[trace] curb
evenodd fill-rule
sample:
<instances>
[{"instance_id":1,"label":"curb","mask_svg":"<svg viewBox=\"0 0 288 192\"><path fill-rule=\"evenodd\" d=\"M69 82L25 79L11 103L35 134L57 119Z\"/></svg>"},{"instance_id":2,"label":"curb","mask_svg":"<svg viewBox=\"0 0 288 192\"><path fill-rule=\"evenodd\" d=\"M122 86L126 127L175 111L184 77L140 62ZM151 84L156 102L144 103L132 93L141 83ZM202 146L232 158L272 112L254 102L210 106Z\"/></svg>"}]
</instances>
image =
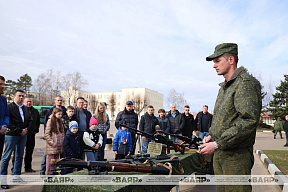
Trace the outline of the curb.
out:
<instances>
[{"instance_id":1,"label":"curb","mask_svg":"<svg viewBox=\"0 0 288 192\"><path fill-rule=\"evenodd\" d=\"M263 151L259 150L255 150L255 152L259 157L262 162L272 176L273 178L276 175L285 176L277 167L267 156ZM279 186L282 191L283 192L288 192L288 183L284 183L283 185L279 185Z\"/></svg>"}]
</instances>

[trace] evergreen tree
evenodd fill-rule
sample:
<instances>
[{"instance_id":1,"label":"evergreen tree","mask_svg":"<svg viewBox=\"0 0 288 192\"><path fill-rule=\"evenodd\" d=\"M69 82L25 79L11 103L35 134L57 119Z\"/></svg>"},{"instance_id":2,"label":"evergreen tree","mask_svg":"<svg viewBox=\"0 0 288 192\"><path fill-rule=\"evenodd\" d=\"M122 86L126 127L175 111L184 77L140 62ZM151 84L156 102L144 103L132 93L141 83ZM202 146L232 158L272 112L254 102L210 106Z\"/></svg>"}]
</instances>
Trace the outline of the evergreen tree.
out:
<instances>
[{"instance_id":1,"label":"evergreen tree","mask_svg":"<svg viewBox=\"0 0 288 192\"><path fill-rule=\"evenodd\" d=\"M284 75L284 81L281 81L281 84L277 87L276 88L276 93L271 96L273 96L273 100L269 102L269 107L267 107L268 111L272 112L271 113L271 117L275 118L279 117L283 120L286 114L287 116L288 112L288 103L287 105L288 99L288 75Z\"/></svg>"},{"instance_id":2,"label":"evergreen tree","mask_svg":"<svg viewBox=\"0 0 288 192\"><path fill-rule=\"evenodd\" d=\"M11 80L7 80L5 83L5 90L4 94L6 97L8 103L12 102L13 100L13 95L14 93L17 89L17 83L15 81Z\"/></svg>"},{"instance_id":3,"label":"evergreen tree","mask_svg":"<svg viewBox=\"0 0 288 192\"><path fill-rule=\"evenodd\" d=\"M24 75L19 77L21 78L17 79L17 89L21 89L25 92L26 96L27 97L31 96L29 94L30 89L32 85L32 78L27 74Z\"/></svg>"}]
</instances>

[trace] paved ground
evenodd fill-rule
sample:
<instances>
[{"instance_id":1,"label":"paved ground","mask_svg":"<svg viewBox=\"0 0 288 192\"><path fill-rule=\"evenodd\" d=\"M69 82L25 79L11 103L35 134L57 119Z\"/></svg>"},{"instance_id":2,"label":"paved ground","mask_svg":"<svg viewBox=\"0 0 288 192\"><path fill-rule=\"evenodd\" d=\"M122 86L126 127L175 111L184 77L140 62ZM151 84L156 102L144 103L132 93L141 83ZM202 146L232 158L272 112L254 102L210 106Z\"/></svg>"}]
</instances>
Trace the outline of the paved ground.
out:
<instances>
[{"instance_id":1,"label":"paved ground","mask_svg":"<svg viewBox=\"0 0 288 192\"><path fill-rule=\"evenodd\" d=\"M269 149L288 150L288 148L283 146L285 143L285 139L273 139L273 134L265 132L257 132L256 141L254 149L264 150L262 149ZM43 153L45 146L45 141L41 138L43 138L43 124L40 128L40 132L36 136L36 144L33 156L33 167L37 172L33 174L40 174L40 165ZM254 175L269 175L268 171L264 166L258 156L254 155L255 157L255 163L251 173ZM206 186L202 187L198 186L180 186L180 192L193 191L207 191L205 192L214 191L217 189L213 186ZM13 186L6 192L11 192L18 191L25 192L32 191L37 192L42 190L42 186ZM256 191L275 192L280 191L280 188L277 186L253 186L253 191L256 192ZM105 157L109 160L114 159L114 154L112 150L106 150L106 154ZM111 127L111 132L115 133L117 129ZM11 169L11 162L8 169L9 170L9 174L11 174L10 167ZM28 174L24 172L24 166L23 164L22 174ZM172 190L175 191L175 189Z\"/></svg>"}]
</instances>

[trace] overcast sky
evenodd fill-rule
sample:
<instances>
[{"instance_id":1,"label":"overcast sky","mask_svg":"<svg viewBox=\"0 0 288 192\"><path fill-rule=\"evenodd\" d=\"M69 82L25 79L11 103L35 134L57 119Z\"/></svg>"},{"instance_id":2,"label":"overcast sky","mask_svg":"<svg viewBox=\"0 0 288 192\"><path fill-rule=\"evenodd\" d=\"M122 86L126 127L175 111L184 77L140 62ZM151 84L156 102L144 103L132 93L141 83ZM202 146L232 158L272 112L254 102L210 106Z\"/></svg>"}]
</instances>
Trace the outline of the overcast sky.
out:
<instances>
[{"instance_id":1,"label":"overcast sky","mask_svg":"<svg viewBox=\"0 0 288 192\"><path fill-rule=\"evenodd\" d=\"M123 88L138 87L145 87L164 94L164 104L165 110L169 108L166 102L168 91L173 88L178 92L183 93L192 111L198 112L205 103L213 110L220 82L224 80L222 76L218 76L213 68L213 62L206 62L205 57L212 54L216 45L225 42L236 42L239 47L239 66L243 65L260 80L267 90L269 85L278 86L284 78L283 74L287 74L288 60L288 1L274 0L241 0L237 1L181 0L170 1L162 0L119 0L115 1L107 0L84 0L80 1L68 0L48 0L44 1L34 0L12 0L6 1L0 0L0 58L1 74L7 79L15 80L27 72L35 80L39 74L51 69L59 71L63 74L79 71L87 80L89 84L87 90L92 92L119 91Z\"/></svg>"}]
</instances>

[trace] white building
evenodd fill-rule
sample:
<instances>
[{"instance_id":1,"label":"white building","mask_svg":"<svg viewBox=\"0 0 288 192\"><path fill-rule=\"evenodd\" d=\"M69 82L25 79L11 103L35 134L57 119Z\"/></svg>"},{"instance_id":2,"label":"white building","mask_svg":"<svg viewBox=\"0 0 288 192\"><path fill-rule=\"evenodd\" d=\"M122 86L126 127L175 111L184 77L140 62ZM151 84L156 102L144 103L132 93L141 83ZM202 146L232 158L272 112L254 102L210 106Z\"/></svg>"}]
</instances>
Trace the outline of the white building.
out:
<instances>
[{"instance_id":1,"label":"white building","mask_svg":"<svg viewBox=\"0 0 288 192\"><path fill-rule=\"evenodd\" d=\"M135 110L138 111L137 109L142 108L144 101L146 105L146 107L141 111L140 116L144 114L147 110L148 105L152 105L155 110L155 115L158 115L158 109L163 108L163 94L157 92L146 88L124 88L119 92L98 92L94 93L79 91L75 92L75 94L70 94L69 98L67 91L61 91L61 95L64 99L64 106L68 106L70 100L70 105L75 105L75 101L77 97L81 96L88 101L88 110L93 114L95 110L95 102L104 102L108 104L107 109L108 114L111 119L115 119L118 113L123 110L125 106L127 101L129 100L133 101L136 109ZM111 102L111 98L113 94L115 106L114 104L114 114L112 114L111 107L112 109Z\"/></svg>"}]
</instances>

